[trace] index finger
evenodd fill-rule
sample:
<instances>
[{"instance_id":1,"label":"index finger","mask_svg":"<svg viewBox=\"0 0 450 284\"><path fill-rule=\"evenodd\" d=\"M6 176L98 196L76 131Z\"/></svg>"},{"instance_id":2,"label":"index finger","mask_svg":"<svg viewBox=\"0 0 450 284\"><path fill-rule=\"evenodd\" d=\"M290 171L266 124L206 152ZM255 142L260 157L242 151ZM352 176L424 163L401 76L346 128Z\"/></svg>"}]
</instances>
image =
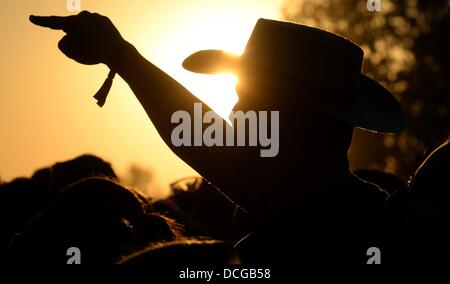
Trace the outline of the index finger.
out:
<instances>
[{"instance_id":1,"label":"index finger","mask_svg":"<svg viewBox=\"0 0 450 284\"><path fill-rule=\"evenodd\" d=\"M64 16L66 17L58 16L37 16L31 15L29 18L30 22L31 22L36 25L53 29L58 30L62 30L66 32L68 31L73 24L75 19L74 16Z\"/></svg>"}]
</instances>

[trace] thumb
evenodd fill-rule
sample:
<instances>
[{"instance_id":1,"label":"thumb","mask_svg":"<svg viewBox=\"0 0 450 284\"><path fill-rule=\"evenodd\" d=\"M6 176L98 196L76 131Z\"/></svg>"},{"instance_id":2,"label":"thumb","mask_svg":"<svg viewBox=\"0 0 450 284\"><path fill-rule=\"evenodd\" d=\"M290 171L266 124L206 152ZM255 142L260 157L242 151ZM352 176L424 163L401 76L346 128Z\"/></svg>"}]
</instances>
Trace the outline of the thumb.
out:
<instances>
[{"instance_id":1,"label":"thumb","mask_svg":"<svg viewBox=\"0 0 450 284\"><path fill-rule=\"evenodd\" d=\"M85 48L81 43L80 45L80 40L75 37L77 36L70 35L66 35L59 41L58 46L62 53L66 55L68 57L78 62L78 63L90 65L100 63L92 59L86 51Z\"/></svg>"},{"instance_id":2,"label":"thumb","mask_svg":"<svg viewBox=\"0 0 450 284\"><path fill-rule=\"evenodd\" d=\"M74 40L71 36L66 35L60 40L58 44L58 48L68 57L73 59L77 58L76 50L76 46Z\"/></svg>"}]
</instances>

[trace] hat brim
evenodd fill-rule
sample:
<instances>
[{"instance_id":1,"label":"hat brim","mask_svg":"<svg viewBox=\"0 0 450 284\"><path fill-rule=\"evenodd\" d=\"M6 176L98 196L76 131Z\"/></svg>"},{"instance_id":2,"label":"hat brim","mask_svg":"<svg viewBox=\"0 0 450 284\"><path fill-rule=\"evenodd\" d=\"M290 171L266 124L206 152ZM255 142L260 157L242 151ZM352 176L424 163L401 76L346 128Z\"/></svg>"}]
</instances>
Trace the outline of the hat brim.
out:
<instances>
[{"instance_id":1,"label":"hat brim","mask_svg":"<svg viewBox=\"0 0 450 284\"><path fill-rule=\"evenodd\" d=\"M240 56L235 55L221 50L202 50L192 54L183 61L182 65L186 70L197 73L206 74L215 74L229 72L235 72L239 69L240 63Z\"/></svg>"},{"instance_id":2,"label":"hat brim","mask_svg":"<svg viewBox=\"0 0 450 284\"><path fill-rule=\"evenodd\" d=\"M307 100L320 109L324 109L338 118L364 129L380 132L398 132L406 129L406 122L400 105L393 95L385 88L375 81L365 75L361 74L359 85L356 96L357 100L355 105L350 108L338 109L335 105L323 103L319 101L315 103L311 100ZM227 73L225 72L239 73L241 61L240 57L221 50L203 50L194 53L185 59L182 64L185 69L195 73L210 74ZM314 88L307 88L313 91ZM295 89L295 86L290 86Z\"/></svg>"},{"instance_id":3,"label":"hat brim","mask_svg":"<svg viewBox=\"0 0 450 284\"><path fill-rule=\"evenodd\" d=\"M357 95L357 102L354 114L350 119L354 122L355 126L369 130L384 132L398 132L404 130L407 126L401 106L394 96L384 87L372 79L362 74L360 77L360 86Z\"/></svg>"}]
</instances>

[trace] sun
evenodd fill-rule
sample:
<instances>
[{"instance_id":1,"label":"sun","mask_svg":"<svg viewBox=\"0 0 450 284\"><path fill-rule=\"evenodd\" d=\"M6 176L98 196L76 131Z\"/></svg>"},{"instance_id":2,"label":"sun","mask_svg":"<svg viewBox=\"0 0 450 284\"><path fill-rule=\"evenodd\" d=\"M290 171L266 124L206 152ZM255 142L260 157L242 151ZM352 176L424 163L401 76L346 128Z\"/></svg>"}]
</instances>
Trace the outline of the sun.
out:
<instances>
[{"instance_id":1,"label":"sun","mask_svg":"<svg viewBox=\"0 0 450 284\"><path fill-rule=\"evenodd\" d=\"M182 82L186 82L184 84L190 91L222 117L226 119L238 100L238 97L235 90L235 86L238 79L235 75L226 73L214 75L186 74L185 72L181 72L175 77Z\"/></svg>"},{"instance_id":2,"label":"sun","mask_svg":"<svg viewBox=\"0 0 450 284\"><path fill-rule=\"evenodd\" d=\"M257 17L242 18L246 20L236 21L227 17L223 19L216 19L207 24L201 19L194 21L186 22L183 27L177 26L177 28L167 32L173 32L173 39L170 45L161 52L161 57L166 56L167 60L163 61L161 68L184 86L196 96L215 111L221 116L226 119L238 100L235 88L238 78L233 74L227 73L212 75L199 74L190 72L182 68L182 63L185 58L197 51L207 49L220 49L238 55L242 54L252 30L257 20Z\"/></svg>"},{"instance_id":3,"label":"sun","mask_svg":"<svg viewBox=\"0 0 450 284\"><path fill-rule=\"evenodd\" d=\"M235 74L227 73L212 75L192 73L182 68L181 63L187 56L199 50L206 49L219 49L239 55L243 52L247 40L253 26L251 22L247 26L247 31L241 29L235 24L228 23L224 22L223 24L217 24L213 26L204 26L203 31L193 34L196 36L180 48L179 53L184 55L179 62L175 62L173 77L181 83L195 95L214 110L222 117L227 118L231 110L238 100L238 96L234 88L238 80ZM204 37L205 34L212 35L221 35ZM239 33L234 32L240 29Z\"/></svg>"}]
</instances>

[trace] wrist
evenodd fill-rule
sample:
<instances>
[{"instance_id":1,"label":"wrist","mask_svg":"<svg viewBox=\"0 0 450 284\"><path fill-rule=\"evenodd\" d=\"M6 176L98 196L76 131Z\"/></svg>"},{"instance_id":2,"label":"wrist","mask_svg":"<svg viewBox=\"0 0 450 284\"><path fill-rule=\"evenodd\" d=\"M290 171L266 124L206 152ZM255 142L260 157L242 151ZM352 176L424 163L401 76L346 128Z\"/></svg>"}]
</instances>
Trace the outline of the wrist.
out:
<instances>
[{"instance_id":1,"label":"wrist","mask_svg":"<svg viewBox=\"0 0 450 284\"><path fill-rule=\"evenodd\" d=\"M124 40L122 40L119 42L111 48L111 51L108 57L106 58L104 63L112 70L113 70L117 72L121 69L122 69L122 65L126 62L127 62L127 58L134 48L130 43Z\"/></svg>"}]
</instances>

